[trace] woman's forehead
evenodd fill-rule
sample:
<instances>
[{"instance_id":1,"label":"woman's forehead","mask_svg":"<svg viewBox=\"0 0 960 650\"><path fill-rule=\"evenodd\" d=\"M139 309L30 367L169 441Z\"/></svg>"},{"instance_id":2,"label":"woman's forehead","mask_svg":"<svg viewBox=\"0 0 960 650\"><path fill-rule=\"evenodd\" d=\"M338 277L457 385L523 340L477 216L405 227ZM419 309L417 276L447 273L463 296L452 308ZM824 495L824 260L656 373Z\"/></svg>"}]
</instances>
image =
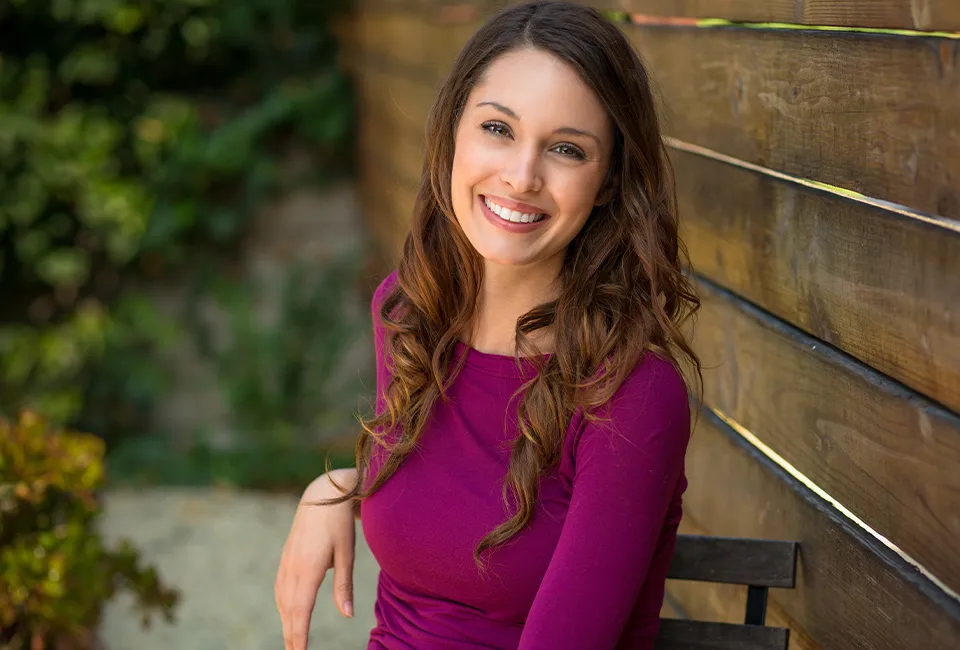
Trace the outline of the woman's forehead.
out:
<instances>
[{"instance_id":1,"label":"woman's forehead","mask_svg":"<svg viewBox=\"0 0 960 650\"><path fill-rule=\"evenodd\" d=\"M606 111L595 93L569 64L550 53L534 49L526 49L507 53L491 62L483 77L470 94L468 110L475 109L479 103L488 102L508 108L520 122L567 122L575 118L579 123L588 122L596 129L601 129L608 119Z\"/></svg>"}]
</instances>

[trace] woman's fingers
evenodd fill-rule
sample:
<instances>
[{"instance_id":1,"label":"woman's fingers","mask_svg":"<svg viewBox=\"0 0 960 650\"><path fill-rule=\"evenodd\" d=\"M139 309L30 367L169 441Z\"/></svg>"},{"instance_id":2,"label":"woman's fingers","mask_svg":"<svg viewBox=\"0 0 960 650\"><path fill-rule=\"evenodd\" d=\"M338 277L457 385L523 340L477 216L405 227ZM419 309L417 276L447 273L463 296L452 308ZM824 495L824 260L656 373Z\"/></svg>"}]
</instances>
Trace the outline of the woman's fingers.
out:
<instances>
[{"instance_id":1,"label":"woman's fingers","mask_svg":"<svg viewBox=\"0 0 960 650\"><path fill-rule=\"evenodd\" d=\"M277 602L282 624L285 650L307 650L310 624L318 590L329 567L329 562L318 565L309 561L303 560L282 563L276 586Z\"/></svg>"},{"instance_id":2,"label":"woman's fingers","mask_svg":"<svg viewBox=\"0 0 960 650\"><path fill-rule=\"evenodd\" d=\"M299 579L294 578L289 589L289 594L285 610L281 614L285 644L287 644L285 650L307 650L308 646L309 627L316 602L316 596L322 577L321 573L320 580L312 579L308 576L303 576Z\"/></svg>"},{"instance_id":3,"label":"woman's fingers","mask_svg":"<svg viewBox=\"0 0 960 650\"><path fill-rule=\"evenodd\" d=\"M317 593L328 570L333 568L336 559L336 577L334 581L334 596L340 610L346 617L352 615L352 591L353 557L356 530L353 505L349 502L331 505L311 505L310 502L323 501L340 495L325 473L308 486L297 510L281 555L275 586L275 596L282 623L285 650L307 650L310 623L317 599ZM356 471L339 470L339 474L355 479Z\"/></svg>"},{"instance_id":4,"label":"woman's fingers","mask_svg":"<svg viewBox=\"0 0 960 650\"><path fill-rule=\"evenodd\" d=\"M307 650L309 629L316 598L317 586L311 590L300 588L300 585L309 585L305 582L299 583L295 601L290 612L291 639L292 643L291 650Z\"/></svg>"},{"instance_id":5,"label":"woman's fingers","mask_svg":"<svg viewBox=\"0 0 960 650\"><path fill-rule=\"evenodd\" d=\"M353 617L353 580L355 545L355 530L352 525L347 539L342 540L335 549L334 556L334 574L333 585L334 599L343 615L347 617Z\"/></svg>"},{"instance_id":6,"label":"woman's fingers","mask_svg":"<svg viewBox=\"0 0 960 650\"><path fill-rule=\"evenodd\" d=\"M275 583L275 601L281 620L284 643L284 650L293 650L292 628L290 623L289 610L290 575L286 568L286 547L283 552Z\"/></svg>"}]
</instances>

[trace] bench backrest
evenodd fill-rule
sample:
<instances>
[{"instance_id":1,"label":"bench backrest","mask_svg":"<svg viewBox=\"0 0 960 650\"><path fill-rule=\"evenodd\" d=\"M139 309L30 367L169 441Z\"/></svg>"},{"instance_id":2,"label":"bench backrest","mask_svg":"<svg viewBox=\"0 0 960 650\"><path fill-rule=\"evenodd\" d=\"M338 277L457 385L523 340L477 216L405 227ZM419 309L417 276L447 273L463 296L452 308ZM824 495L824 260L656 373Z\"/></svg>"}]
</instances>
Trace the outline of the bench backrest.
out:
<instances>
[{"instance_id":1,"label":"bench backrest","mask_svg":"<svg viewBox=\"0 0 960 650\"><path fill-rule=\"evenodd\" d=\"M743 625L678 619L662 619L656 649L661 650L786 650L789 642L789 629L764 626L768 587L793 588L795 584L798 543L784 541L679 535L669 573L667 578L748 585L748 594L745 621Z\"/></svg>"}]
</instances>

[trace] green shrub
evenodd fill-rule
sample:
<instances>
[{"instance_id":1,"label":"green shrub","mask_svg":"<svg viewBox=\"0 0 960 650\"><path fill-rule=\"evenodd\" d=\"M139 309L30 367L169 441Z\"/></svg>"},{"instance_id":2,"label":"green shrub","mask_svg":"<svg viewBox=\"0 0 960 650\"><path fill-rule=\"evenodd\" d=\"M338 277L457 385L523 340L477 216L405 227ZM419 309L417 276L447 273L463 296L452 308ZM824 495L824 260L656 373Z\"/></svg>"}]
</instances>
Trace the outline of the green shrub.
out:
<instances>
[{"instance_id":1,"label":"green shrub","mask_svg":"<svg viewBox=\"0 0 960 650\"><path fill-rule=\"evenodd\" d=\"M351 314L344 304L359 275L360 256L358 251L321 263L290 262L279 284L276 317L271 320L260 316L256 296L264 296L268 289L223 278L214 285L213 295L226 320L223 336L217 336L214 326L200 315L197 303L190 304L189 316L200 356L211 363L216 373L217 383L229 408L231 428L241 446L305 449L324 435L331 437L354 431L355 423L350 402L371 379L355 368L350 371L351 380L336 387L337 370L351 344L360 336L372 336L365 313Z\"/></svg>"},{"instance_id":2,"label":"green shrub","mask_svg":"<svg viewBox=\"0 0 960 650\"><path fill-rule=\"evenodd\" d=\"M351 449L343 449L343 442L357 431L354 416L358 399L375 381L373 365L344 368L349 347L364 338L372 350L372 331L368 311L347 302L360 277L361 251L356 249L326 261L291 261L273 281L264 284L217 275L202 280L203 292L189 298L184 321L195 336L196 352L212 371L212 380L226 408L224 427L230 432L226 439L202 427L179 440L169 435L148 435L126 438L111 449L108 460L112 482L124 484L225 485L263 489L290 489L298 492L321 471L332 445L341 447L331 460L336 467L354 465Z\"/></svg>"},{"instance_id":3,"label":"green shrub","mask_svg":"<svg viewBox=\"0 0 960 650\"><path fill-rule=\"evenodd\" d=\"M152 613L162 613L171 621L178 594L162 585L155 570L142 564L137 552L126 540L113 549L107 549L95 526L100 510L96 495L104 480L102 441L95 436L52 430L46 421L33 412L24 411L16 422L0 420L0 647L4 650L34 650L62 643L81 650L91 642L91 632L100 620L103 606L119 588L129 589L137 597L146 626Z\"/></svg>"},{"instance_id":4,"label":"green shrub","mask_svg":"<svg viewBox=\"0 0 960 650\"><path fill-rule=\"evenodd\" d=\"M141 422L129 419L144 411L160 383L150 354L158 338L150 310L117 307L117 296L128 293L131 278L159 279L173 272L190 273L198 260L232 252L254 210L283 187L282 163L292 143L310 153L309 175L290 182L316 182L351 170L353 106L349 83L339 66L330 21L342 0L10 0L0 3L0 290L0 415L13 416L23 407L33 408L57 423L81 423L103 437L109 427L134 431ZM89 384L98 379L96 403L90 404ZM117 309L139 315L118 324Z\"/></svg>"}]
</instances>

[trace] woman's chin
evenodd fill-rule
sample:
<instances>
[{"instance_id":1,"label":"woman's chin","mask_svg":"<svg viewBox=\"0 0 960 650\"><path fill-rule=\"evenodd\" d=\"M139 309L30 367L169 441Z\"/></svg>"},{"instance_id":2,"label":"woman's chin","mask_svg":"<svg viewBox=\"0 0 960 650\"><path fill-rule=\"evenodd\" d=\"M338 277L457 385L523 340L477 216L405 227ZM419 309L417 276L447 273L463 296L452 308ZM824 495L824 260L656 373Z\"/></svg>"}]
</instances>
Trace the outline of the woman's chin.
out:
<instances>
[{"instance_id":1,"label":"woman's chin","mask_svg":"<svg viewBox=\"0 0 960 650\"><path fill-rule=\"evenodd\" d=\"M504 267L527 267L536 262L536 260L528 255L517 253L499 252L479 253L485 262Z\"/></svg>"}]
</instances>

